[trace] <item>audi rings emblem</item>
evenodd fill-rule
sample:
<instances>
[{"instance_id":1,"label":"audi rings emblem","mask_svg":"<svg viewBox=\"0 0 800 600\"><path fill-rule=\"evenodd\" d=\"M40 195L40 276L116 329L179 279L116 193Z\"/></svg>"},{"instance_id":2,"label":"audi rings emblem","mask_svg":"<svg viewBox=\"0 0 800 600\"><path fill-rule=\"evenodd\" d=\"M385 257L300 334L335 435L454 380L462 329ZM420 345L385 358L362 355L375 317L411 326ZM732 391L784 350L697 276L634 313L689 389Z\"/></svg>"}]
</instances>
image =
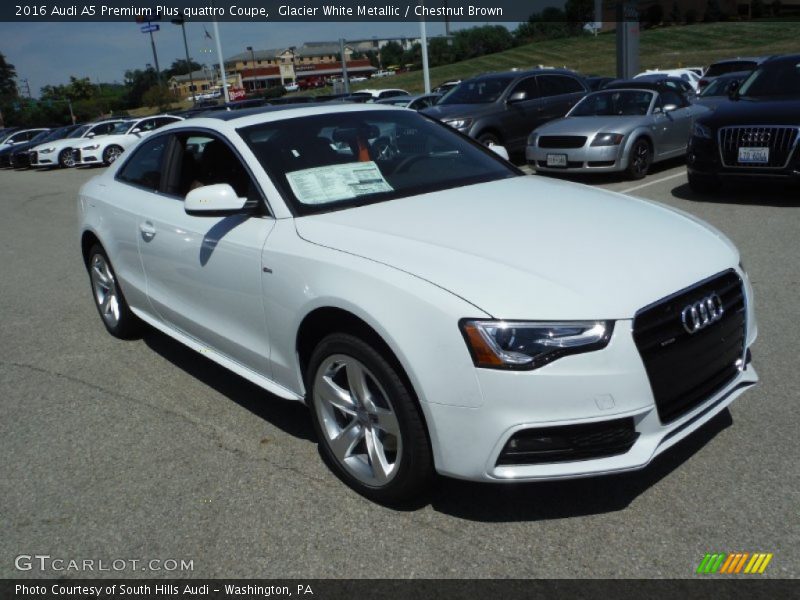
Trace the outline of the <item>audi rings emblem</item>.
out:
<instances>
[{"instance_id":1,"label":"audi rings emblem","mask_svg":"<svg viewBox=\"0 0 800 600\"><path fill-rule=\"evenodd\" d=\"M771 137L771 132L757 132L750 132L744 133L742 137L742 141L746 143L766 143L770 141Z\"/></svg>"},{"instance_id":2,"label":"audi rings emblem","mask_svg":"<svg viewBox=\"0 0 800 600\"><path fill-rule=\"evenodd\" d=\"M712 294L702 299L687 306L682 310L681 315L682 323L684 328L689 334L693 334L705 328L718 321L722 318L724 311L723 305L721 299L716 293Z\"/></svg>"}]
</instances>

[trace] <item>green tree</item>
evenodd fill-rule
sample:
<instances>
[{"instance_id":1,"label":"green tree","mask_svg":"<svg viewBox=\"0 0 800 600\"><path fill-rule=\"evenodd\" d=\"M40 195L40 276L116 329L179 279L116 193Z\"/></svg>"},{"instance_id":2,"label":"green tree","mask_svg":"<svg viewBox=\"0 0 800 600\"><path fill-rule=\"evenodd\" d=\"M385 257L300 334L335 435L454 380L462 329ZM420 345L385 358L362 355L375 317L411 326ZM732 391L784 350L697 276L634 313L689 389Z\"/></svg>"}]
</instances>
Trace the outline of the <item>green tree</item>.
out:
<instances>
[{"instance_id":1,"label":"green tree","mask_svg":"<svg viewBox=\"0 0 800 600\"><path fill-rule=\"evenodd\" d=\"M402 64L402 59L404 50L398 42L390 41L380 49L380 57L383 69L389 66L398 66Z\"/></svg>"},{"instance_id":2,"label":"green tree","mask_svg":"<svg viewBox=\"0 0 800 600\"><path fill-rule=\"evenodd\" d=\"M455 56L458 61L498 52L512 48L514 44L514 38L507 28L501 25L484 25L460 30L455 33L454 40Z\"/></svg>"},{"instance_id":3,"label":"green tree","mask_svg":"<svg viewBox=\"0 0 800 600\"><path fill-rule=\"evenodd\" d=\"M202 69L202 65L190 58L188 65L186 59L175 59L172 63L170 67L163 72L163 77L167 80L176 75L185 75L198 70Z\"/></svg>"},{"instance_id":4,"label":"green tree","mask_svg":"<svg viewBox=\"0 0 800 600\"><path fill-rule=\"evenodd\" d=\"M670 18L671 22L677 24L681 22L681 15L679 7L677 1L674 1L672 9L670 13Z\"/></svg>"},{"instance_id":5,"label":"green tree","mask_svg":"<svg viewBox=\"0 0 800 600\"><path fill-rule=\"evenodd\" d=\"M124 78L125 84L128 90L126 100L129 107L138 107L143 105L143 97L146 92L158 84L158 78L154 69L150 68L145 70L129 70L125 72Z\"/></svg>"},{"instance_id":6,"label":"green tree","mask_svg":"<svg viewBox=\"0 0 800 600\"><path fill-rule=\"evenodd\" d=\"M455 54L452 41L442 37L434 37L429 40L428 50L430 66L434 67L449 64L455 62Z\"/></svg>"},{"instance_id":7,"label":"green tree","mask_svg":"<svg viewBox=\"0 0 800 600\"><path fill-rule=\"evenodd\" d=\"M647 26L651 27L655 27L662 23L664 19L664 12L663 7L659 4L652 4L647 8L646 13L646 21Z\"/></svg>"},{"instance_id":8,"label":"green tree","mask_svg":"<svg viewBox=\"0 0 800 600\"><path fill-rule=\"evenodd\" d=\"M764 16L766 11L766 7L763 0L753 0L751 3L751 17L755 19L760 18Z\"/></svg>"},{"instance_id":9,"label":"green tree","mask_svg":"<svg viewBox=\"0 0 800 600\"><path fill-rule=\"evenodd\" d=\"M595 21L594 10L594 0L567 0L564 9L567 24L572 31L577 33L581 32L583 27L586 23Z\"/></svg>"},{"instance_id":10,"label":"green tree","mask_svg":"<svg viewBox=\"0 0 800 600\"><path fill-rule=\"evenodd\" d=\"M166 86L160 85L155 85L144 92L142 99L143 106L153 107L157 107L161 112L169 109L172 102L176 101L175 97Z\"/></svg>"},{"instance_id":11,"label":"green tree","mask_svg":"<svg viewBox=\"0 0 800 600\"><path fill-rule=\"evenodd\" d=\"M7 62L4 55L0 52L0 99L5 100L14 99L18 97L18 92L16 82L16 71L14 65Z\"/></svg>"}]
</instances>

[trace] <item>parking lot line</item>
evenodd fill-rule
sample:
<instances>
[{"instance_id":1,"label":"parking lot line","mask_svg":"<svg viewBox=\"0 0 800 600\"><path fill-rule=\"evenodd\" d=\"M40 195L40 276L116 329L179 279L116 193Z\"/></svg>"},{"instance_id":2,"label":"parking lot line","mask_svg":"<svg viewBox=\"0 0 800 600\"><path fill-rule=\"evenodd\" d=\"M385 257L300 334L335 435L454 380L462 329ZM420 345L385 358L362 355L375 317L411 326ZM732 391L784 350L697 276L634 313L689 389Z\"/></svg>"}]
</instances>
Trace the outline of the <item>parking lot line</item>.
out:
<instances>
[{"instance_id":1,"label":"parking lot line","mask_svg":"<svg viewBox=\"0 0 800 600\"><path fill-rule=\"evenodd\" d=\"M683 169L681 172L650 181L630 188L625 189L620 191L620 193L627 194L631 192L639 190L650 186L656 184L676 178L685 175L685 171Z\"/></svg>"}]
</instances>

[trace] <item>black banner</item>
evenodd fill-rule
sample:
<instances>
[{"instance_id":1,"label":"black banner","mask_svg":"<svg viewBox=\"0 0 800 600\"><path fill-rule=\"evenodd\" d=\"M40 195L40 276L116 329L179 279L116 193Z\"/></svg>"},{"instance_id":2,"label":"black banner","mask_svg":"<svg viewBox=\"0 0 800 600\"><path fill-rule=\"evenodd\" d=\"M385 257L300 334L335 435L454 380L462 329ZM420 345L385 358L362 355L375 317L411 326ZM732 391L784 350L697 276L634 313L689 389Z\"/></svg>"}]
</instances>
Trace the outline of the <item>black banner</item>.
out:
<instances>
[{"instance_id":1,"label":"black banner","mask_svg":"<svg viewBox=\"0 0 800 600\"><path fill-rule=\"evenodd\" d=\"M769 580L754 576L741 576L728 578L699 576L689 580L311 580L77 580L0 580L0 598L7 600L35 599L40 600L86 600L91 598L106 600L138 599L171 600L185 599L228 600L282 599L345 600L420 600L430 598L449 600L537 599L552 600L611 598L615 600L704 599L724 600L730 598L744 598L754 600L797 597L798 585L797 580Z\"/></svg>"}]
</instances>

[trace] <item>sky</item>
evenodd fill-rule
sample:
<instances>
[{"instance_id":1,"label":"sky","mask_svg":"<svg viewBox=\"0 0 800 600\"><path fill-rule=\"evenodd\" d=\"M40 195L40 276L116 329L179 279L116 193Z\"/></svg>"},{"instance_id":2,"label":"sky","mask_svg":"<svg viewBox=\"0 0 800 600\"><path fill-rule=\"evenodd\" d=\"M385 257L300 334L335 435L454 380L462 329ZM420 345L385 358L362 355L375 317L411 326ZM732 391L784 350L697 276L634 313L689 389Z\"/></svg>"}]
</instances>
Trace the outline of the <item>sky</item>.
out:
<instances>
[{"instance_id":1,"label":"sky","mask_svg":"<svg viewBox=\"0 0 800 600\"><path fill-rule=\"evenodd\" d=\"M42 86L67 83L71 75L78 77L90 77L93 82L122 82L125 70L140 68L153 61L149 35L141 33L137 24L131 23L0 23L0 51L16 69L18 80L27 79L33 96L37 97ZM357 23L351 22L329 23L249 23L223 22L219 24L224 57L244 52L248 45L256 49L283 48L313 41L333 41L343 37L347 39L365 39L375 37L419 36L419 25L415 23ZM175 59L186 60L180 28L165 21L155 36L160 69L168 68ZM191 58L200 63L216 62L213 42L205 38L203 26L212 31L211 23L187 23L187 36ZM444 35L444 23L427 23L428 36ZM451 30L478 25L478 23L451 24Z\"/></svg>"}]
</instances>

